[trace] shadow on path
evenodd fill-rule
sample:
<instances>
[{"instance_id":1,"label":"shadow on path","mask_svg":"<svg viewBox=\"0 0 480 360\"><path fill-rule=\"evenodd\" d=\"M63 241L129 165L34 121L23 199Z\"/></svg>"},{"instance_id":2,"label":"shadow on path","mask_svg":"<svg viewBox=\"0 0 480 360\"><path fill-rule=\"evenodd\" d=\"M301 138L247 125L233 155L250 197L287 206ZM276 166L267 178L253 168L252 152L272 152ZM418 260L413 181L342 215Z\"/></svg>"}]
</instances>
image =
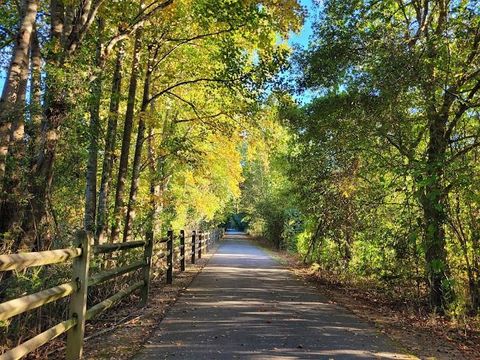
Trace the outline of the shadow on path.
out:
<instances>
[{"instance_id":1,"label":"shadow on path","mask_svg":"<svg viewBox=\"0 0 480 360\"><path fill-rule=\"evenodd\" d=\"M376 359L413 359L403 354L386 336L381 334L371 325L359 319L344 309L329 302L312 287L295 278L266 253L251 242L242 233L227 233L217 252L169 312L145 347L134 359L138 360L155 359Z\"/></svg>"}]
</instances>

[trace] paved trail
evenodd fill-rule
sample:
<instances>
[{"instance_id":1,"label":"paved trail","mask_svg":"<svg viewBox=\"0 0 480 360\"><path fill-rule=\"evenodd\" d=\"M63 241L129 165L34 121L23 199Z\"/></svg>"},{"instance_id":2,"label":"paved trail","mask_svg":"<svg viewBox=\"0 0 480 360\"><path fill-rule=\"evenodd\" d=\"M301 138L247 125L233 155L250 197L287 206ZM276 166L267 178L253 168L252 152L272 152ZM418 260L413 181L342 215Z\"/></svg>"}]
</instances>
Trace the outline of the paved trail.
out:
<instances>
[{"instance_id":1,"label":"paved trail","mask_svg":"<svg viewBox=\"0 0 480 360\"><path fill-rule=\"evenodd\" d=\"M359 319L345 309L330 303L314 289L294 277L267 254L243 236L228 234L216 253L169 312L145 347L134 359L138 360L157 359L354 359L413 359L405 355L385 336L381 334L371 325Z\"/></svg>"}]
</instances>

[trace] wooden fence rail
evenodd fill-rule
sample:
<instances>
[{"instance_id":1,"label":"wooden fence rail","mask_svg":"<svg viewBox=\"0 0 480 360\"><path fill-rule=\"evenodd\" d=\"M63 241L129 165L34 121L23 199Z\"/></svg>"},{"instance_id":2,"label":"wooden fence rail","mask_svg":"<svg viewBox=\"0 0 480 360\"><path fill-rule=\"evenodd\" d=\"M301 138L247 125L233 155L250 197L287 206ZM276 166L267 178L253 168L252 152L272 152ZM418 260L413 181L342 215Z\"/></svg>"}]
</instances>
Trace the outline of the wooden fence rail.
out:
<instances>
[{"instance_id":1,"label":"wooden fence rail","mask_svg":"<svg viewBox=\"0 0 480 360\"><path fill-rule=\"evenodd\" d=\"M8 319L65 297L70 296L69 307L69 318L0 355L0 360L12 360L19 359L62 334L67 332L66 359L71 360L81 359L84 339L85 321L90 320L102 312L110 308L140 288L141 306L146 305L151 281L150 277L154 252L154 242L153 233L146 233L146 240L91 246L93 237L81 230L76 237L75 248L46 251L5 255L0 255L0 271L21 270L30 267L57 264L72 260L73 277L71 281L60 285L15 299L10 300L0 304L0 321ZM175 236L173 231L169 231L166 238L157 241L158 246L167 246L165 250L156 254L158 259L165 260L164 272L167 284L172 284L176 262L180 271L185 271L187 254L185 242L186 238L185 231L181 230L179 236ZM88 309L87 304L88 288L138 270L142 270L142 279L132 284ZM106 270L89 277L90 260L92 256L128 251L137 248L143 248L142 258L129 264ZM209 232L191 231L191 264L195 263L196 253L201 259L202 251L206 253L210 245L224 237L223 229L217 228Z\"/></svg>"}]
</instances>

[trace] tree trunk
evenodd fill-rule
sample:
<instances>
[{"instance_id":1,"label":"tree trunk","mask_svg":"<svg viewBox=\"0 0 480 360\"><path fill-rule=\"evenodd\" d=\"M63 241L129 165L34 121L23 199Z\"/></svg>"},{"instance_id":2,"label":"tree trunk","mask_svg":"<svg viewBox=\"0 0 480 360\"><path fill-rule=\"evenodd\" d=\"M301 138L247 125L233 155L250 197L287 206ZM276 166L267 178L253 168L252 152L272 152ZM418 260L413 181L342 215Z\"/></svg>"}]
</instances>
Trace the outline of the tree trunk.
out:
<instances>
[{"instance_id":1,"label":"tree trunk","mask_svg":"<svg viewBox=\"0 0 480 360\"><path fill-rule=\"evenodd\" d=\"M41 251L49 248L51 243L51 236L48 226L48 201L53 175L53 166L56 153L56 148L58 141L58 131L60 126L64 121L66 117L66 105L60 94L53 94L48 103L45 113L45 121L42 127L39 150L37 151L34 163L31 171L30 188L31 200L27 207L27 215L24 222L25 239L31 243L31 247L33 251Z\"/></svg>"},{"instance_id":2,"label":"tree trunk","mask_svg":"<svg viewBox=\"0 0 480 360\"><path fill-rule=\"evenodd\" d=\"M447 121L446 117L435 114L431 114L429 121L429 141L427 150L426 175L422 203L424 218L425 253L430 291L430 303L432 307L440 311L444 310L449 301L451 294L446 282L448 272L448 268L445 245L445 225L446 221L445 206L445 190L443 186L443 180L447 143L445 135Z\"/></svg>"},{"instance_id":3,"label":"tree trunk","mask_svg":"<svg viewBox=\"0 0 480 360\"><path fill-rule=\"evenodd\" d=\"M113 215L114 222L112 226L111 235L111 242L117 242L119 237L119 232L122 215L124 214L125 208L123 199L123 195L127 178L130 145L134 118L135 99L137 87L142 32L141 30L137 30L135 40L132 63L132 67L125 120L118 174L114 208Z\"/></svg>"},{"instance_id":4,"label":"tree trunk","mask_svg":"<svg viewBox=\"0 0 480 360\"><path fill-rule=\"evenodd\" d=\"M33 32L31 46L31 78L30 101L30 106L31 122L28 130L28 134L30 138L29 147L29 154L31 160L34 154L38 151L39 147L40 132L43 121L42 95L41 82L41 73L42 59L37 31Z\"/></svg>"},{"instance_id":5,"label":"tree trunk","mask_svg":"<svg viewBox=\"0 0 480 360\"><path fill-rule=\"evenodd\" d=\"M7 158L13 159L7 163L4 181L4 185L8 192L7 196L14 197L15 202L21 202L24 195L26 194L19 189L22 174L24 174L25 170L23 165L25 165L25 141L24 143L25 131L26 103L26 94L29 72L29 59L27 56L27 62L23 68L17 94L17 102L15 106L17 110L16 115L12 122L9 149ZM13 210L18 209L18 206L12 209Z\"/></svg>"},{"instance_id":6,"label":"tree trunk","mask_svg":"<svg viewBox=\"0 0 480 360\"><path fill-rule=\"evenodd\" d=\"M90 140L89 147L88 161L86 178L85 201L84 230L93 234L95 231L95 222L97 187L98 148L98 139L100 131L100 108L102 93L102 86L105 61L102 57L102 38L104 26L104 19L98 18L98 34L95 63L94 78L91 84L90 116L89 133Z\"/></svg>"},{"instance_id":7,"label":"tree trunk","mask_svg":"<svg viewBox=\"0 0 480 360\"><path fill-rule=\"evenodd\" d=\"M25 205L26 215L23 221L24 240L32 251L38 251L48 249L51 243L51 235L49 231L47 218L48 212L47 204L53 173L53 166L58 138L58 130L67 115L67 106L62 84L58 76L58 70L62 69L65 61L61 46L61 39L63 27L62 19L64 7L62 1L52 0L50 4L51 21L49 50L46 57L49 68L56 70L46 72L45 89L45 107L44 118L37 141L38 146L32 159L29 177L29 184L30 202Z\"/></svg>"},{"instance_id":8,"label":"tree trunk","mask_svg":"<svg viewBox=\"0 0 480 360\"><path fill-rule=\"evenodd\" d=\"M303 263L307 265L307 260L310 256L310 255L318 240L321 233L323 227L323 223L322 218L319 218L318 221L315 231L312 235L310 241L307 251L303 259Z\"/></svg>"},{"instance_id":9,"label":"tree trunk","mask_svg":"<svg viewBox=\"0 0 480 360\"><path fill-rule=\"evenodd\" d=\"M149 94L152 71L151 49L149 49L149 56L147 62L147 68L144 83L142 102L140 113L137 135L133 164L131 185L126 215L123 238L124 242L131 240L132 230L132 225L135 214L135 206L139 184L141 161L145 130L145 115L147 110L149 99Z\"/></svg>"},{"instance_id":10,"label":"tree trunk","mask_svg":"<svg viewBox=\"0 0 480 360\"><path fill-rule=\"evenodd\" d=\"M0 184L3 183L6 167L6 161L11 137L12 123L15 119L19 119L23 116L22 112L23 108L16 106L22 81L22 76L25 72L25 66L28 72L29 52L32 32L34 27L38 6L38 0L25 0L19 29L13 51L5 83L0 101Z\"/></svg>"},{"instance_id":11,"label":"tree trunk","mask_svg":"<svg viewBox=\"0 0 480 360\"><path fill-rule=\"evenodd\" d=\"M117 129L118 116L121 92L123 58L124 54L123 47L118 50L116 61L112 84L107 130L105 146L105 153L103 161L102 175L98 201L97 224L95 242L98 244L104 243L107 229L106 223L107 211L107 203L111 180L114 157L115 144Z\"/></svg>"},{"instance_id":12,"label":"tree trunk","mask_svg":"<svg viewBox=\"0 0 480 360\"><path fill-rule=\"evenodd\" d=\"M148 155L147 161L150 173L150 212L147 227L148 231L155 233L159 233L157 218L158 214L158 199L160 192L160 186L156 180L155 153L153 145L153 129L150 125L148 133Z\"/></svg>"},{"instance_id":13,"label":"tree trunk","mask_svg":"<svg viewBox=\"0 0 480 360\"><path fill-rule=\"evenodd\" d=\"M27 216L25 216L23 228L25 233L24 238L32 243L32 250L41 250L50 248L52 238L48 222L49 208L49 197L53 174L53 167L58 143L60 126L64 125L69 109L68 94L63 83L62 71L70 71L66 66L73 54L72 49L77 48L84 35L89 29L91 22L84 23L87 8L84 4L67 6L67 15L70 7L75 7L77 15L74 19L73 27L77 27L82 35L72 39L65 31L65 6L62 0L51 0L49 9L51 21L49 50L47 54L47 60L48 66L45 79L45 114L38 146L31 170L29 182L30 203L26 204ZM68 49L66 44L63 40L69 38ZM91 21L97 12L91 12Z\"/></svg>"},{"instance_id":14,"label":"tree trunk","mask_svg":"<svg viewBox=\"0 0 480 360\"><path fill-rule=\"evenodd\" d=\"M480 233L478 225L478 217L471 212L470 219L470 224L472 243L472 255L473 279L473 283L470 288L470 293L472 304L472 309L474 313L478 313L478 310L480 310Z\"/></svg>"},{"instance_id":15,"label":"tree trunk","mask_svg":"<svg viewBox=\"0 0 480 360\"><path fill-rule=\"evenodd\" d=\"M26 92L29 73L29 57L26 58L27 63L22 65L22 71L16 96L15 115L11 122L11 129L7 155L7 161L2 185L5 190L1 197L0 216L0 233L8 232L11 238L15 241L14 248L18 248L21 234L21 220L23 215L22 204L27 197L24 178L26 171L25 142Z\"/></svg>"}]
</instances>

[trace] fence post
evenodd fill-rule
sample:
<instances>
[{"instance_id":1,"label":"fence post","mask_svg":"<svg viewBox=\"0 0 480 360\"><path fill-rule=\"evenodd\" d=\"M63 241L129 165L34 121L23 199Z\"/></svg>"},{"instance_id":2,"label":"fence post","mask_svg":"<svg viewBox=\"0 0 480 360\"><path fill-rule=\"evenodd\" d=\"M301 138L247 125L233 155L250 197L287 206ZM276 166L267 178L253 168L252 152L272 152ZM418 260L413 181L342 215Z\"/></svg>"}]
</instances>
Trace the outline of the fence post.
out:
<instances>
[{"instance_id":1,"label":"fence post","mask_svg":"<svg viewBox=\"0 0 480 360\"><path fill-rule=\"evenodd\" d=\"M184 230L180 230L180 259L181 257L180 266L180 271L185 271L185 262L186 264L185 255L185 234Z\"/></svg>"},{"instance_id":2,"label":"fence post","mask_svg":"<svg viewBox=\"0 0 480 360\"><path fill-rule=\"evenodd\" d=\"M167 236L168 236L167 245L167 273L166 278L167 284L172 284L173 280L173 231L169 229Z\"/></svg>"},{"instance_id":3,"label":"fence post","mask_svg":"<svg viewBox=\"0 0 480 360\"><path fill-rule=\"evenodd\" d=\"M86 232L82 230L76 234L76 246L82 248L82 254L73 260L73 279L77 284L77 290L70 296L69 317L76 318L77 324L68 331L67 338L66 358L69 360L77 360L82 357L83 343L85 328L85 321L87 300L90 245L91 236Z\"/></svg>"},{"instance_id":4,"label":"fence post","mask_svg":"<svg viewBox=\"0 0 480 360\"><path fill-rule=\"evenodd\" d=\"M205 232L203 237L204 247L204 253L206 254L208 251L209 232Z\"/></svg>"},{"instance_id":5,"label":"fence post","mask_svg":"<svg viewBox=\"0 0 480 360\"><path fill-rule=\"evenodd\" d=\"M144 249L144 258L145 264L143 268L142 267L144 285L141 290L141 306L145 306L147 304L150 284L150 275L152 255L153 251L154 235L152 231L146 231L146 243Z\"/></svg>"},{"instance_id":6,"label":"fence post","mask_svg":"<svg viewBox=\"0 0 480 360\"><path fill-rule=\"evenodd\" d=\"M202 242L203 232L201 231L199 231L199 238L198 255L198 259L201 259L202 253Z\"/></svg>"},{"instance_id":7,"label":"fence post","mask_svg":"<svg viewBox=\"0 0 480 360\"><path fill-rule=\"evenodd\" d=\"M194 264L195 264L196 246L196 231L192 231L192 236L191 251L191 263Z\"/></svg>"}]
</instances>

